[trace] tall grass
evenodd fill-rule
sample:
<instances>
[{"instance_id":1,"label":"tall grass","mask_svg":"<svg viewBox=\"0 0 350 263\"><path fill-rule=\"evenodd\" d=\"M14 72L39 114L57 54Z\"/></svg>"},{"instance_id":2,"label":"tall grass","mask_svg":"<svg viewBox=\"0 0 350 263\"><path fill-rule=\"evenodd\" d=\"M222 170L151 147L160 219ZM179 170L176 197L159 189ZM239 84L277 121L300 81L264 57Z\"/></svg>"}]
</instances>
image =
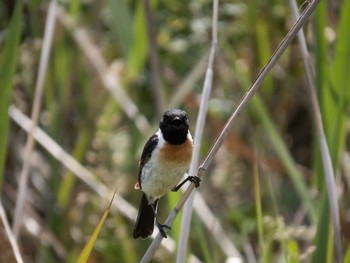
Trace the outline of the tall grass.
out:
<instances>
[{"instance_id":1,"label":"tall grass","mask_svg":"<svg viewBox=\"0 0 350 263\"><path fill-rule=\"evenodd\" d=\"M23 10L23 1L17 1L11 20L9 23L6 34L7 34L7 38L5 40L5 44L2 50L2 55L0 61L0 81L1 85L0 92L0 152L0 185L2 185L5 168L5 164L7 151L8 137L9 122L8 113L8 108L10 104L11 92L14 85L14 80L19 52L21 32L21 25Z\"/></svg>"},{"instance_id":2,"label":"tall grass","mask_svg":"<svg viewBox=\"0 0 350 263\"><path fill-rule=\"evenodd\" d=\"M335 44L334 54L330 59L326 41L320 34L324 33L327 22L326 9L324 2L316 14L315 31L319 41L316 56L316 82L325 131L332 159L333 169L337 172L339 169L340 158L345 146L345 139L348 132L345 124L348 118L349 92L348 86L350 79L345 69L349 65L350 49L349 44L350 38L345 32L346 24L350 22L347 14L350 10L350 1L344 1L341 14L336 29L337 40ZM332 253L333 239L328 236L333 233L328 230L330 222L329 215L329 205L326 197L325 188L325 183L321 177L318 177L319 181L319 189L323 192L320 207L320 214L315 243L318 249L313 258L313 262L318 262L325 259L329 262L333 261L332 256L326 253ZM315 160L315 171L320 171L320 167L322 167L320 158ZM331 63L326 62L331 59Z\"/></svg>"},{"instance_id":3,"label":"tall grass","mask_svg":"<svg viewBox=\"0 0 350 263\"><path fill-rule=\"evenodd\" d=\"M20 231L21 252L35 262L74 262L99 222L113 190L118 185L118 193L91 252L90 260L105 262L135 262L142 258L152 240L132 240L133 219L140 194L132 189L137 177L137 165L142 147L151 133L157 130L158 119L152 75L156 71L149 66L150 46L157 45L159 73L164 101L188 111L192 135L198 114L204 70L210 43L211 2L150 1L155 33L152 42L146 22L146 11L141 1L104 1L74 1L59 4L57 27L54 34L52 54L47 67L44 98L35 137L40 143L35 147L31 157L27 199L22 220L25 227L36 221L43 231L39 236L32 231ZM249 111L242 112L209 166L198 191L210 210L205 223L195 212L190 225L185 261L195 258L204 261L224 262L229 256L224 244L212 236L217 222L225 233L224 239L234 246L246 262L311 262L333 262L335 258L333 235L322 160L313 123L305 73L297 41L290 44L262 85L260 90L247 105ZM293 20L291 9L282 1L246 3L219 2L218 46L213 71L213 84L199 157L200 162L247 90L290 28ZM21 154L26 136L22 129L28 130L28 119L19 113L19 109L28 116L33 104L35 78L38 67L47 11L46 2L32 1L25 3L25 17L19 0L14 7L6 1L0 4L0 28L7 29L0 32L0 129L0 173L2 177L1 199L10 220L18 188L16 179L23 163ZM350 37L348 33L350 0L345 0L331 6L322 1L305 29L311 61L315 71L315 81L322 119L337 184L345 258L345 263L350 254L346 218L349 176L341 169L344 154L348 154L349 85ZM156 262L175 261L176 245L182 227L178 218L152 260ZM160 218L164 219L180 198L181 194L169 193L169 202L160 201ZM11 101L16 106L11 108L11 118L16 122L8 127L7 111ZM65 248L63 253L57 253L60 246ZM300 11L304 10L308 4L301 4ZM46 240L39 237L52 237Z\"/></svg>"}]
</instances>

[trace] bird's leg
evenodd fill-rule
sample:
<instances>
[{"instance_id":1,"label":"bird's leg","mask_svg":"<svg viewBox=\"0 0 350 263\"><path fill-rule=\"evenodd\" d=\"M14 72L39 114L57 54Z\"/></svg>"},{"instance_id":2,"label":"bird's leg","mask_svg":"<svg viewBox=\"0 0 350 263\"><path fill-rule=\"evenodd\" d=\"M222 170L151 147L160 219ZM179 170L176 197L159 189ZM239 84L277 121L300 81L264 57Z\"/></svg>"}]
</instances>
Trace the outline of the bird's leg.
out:
<instances>
[{"instance_id":1,"label":"bird's leg","mask_svg":"<svg viewBox=\"0 0 350 263\"><path fill-rule=\"evenodd\" d=\"M151 206L154 213L154 215L156 220L156 224L159 230L159 231L163 238L167 238L167 234L164 230L163 228L171 229L172 228L164 224L162 224L160 223L157 217L156 209L157 205L157 201L159 200L156 200Z\"/></svg>"},{"instance_id":2,"label":"bird's leg","mask_svg":"<svg viewBox=\"0 0 350 263\"><path fill-rule=\"evenodd\" d=\"M171 190L174 192L175 192L179 190L187 181L193 182L194 183L196 188L199 187L201 180L198 176L189 176L185 179Z\"/></svg>"}]
</instances>

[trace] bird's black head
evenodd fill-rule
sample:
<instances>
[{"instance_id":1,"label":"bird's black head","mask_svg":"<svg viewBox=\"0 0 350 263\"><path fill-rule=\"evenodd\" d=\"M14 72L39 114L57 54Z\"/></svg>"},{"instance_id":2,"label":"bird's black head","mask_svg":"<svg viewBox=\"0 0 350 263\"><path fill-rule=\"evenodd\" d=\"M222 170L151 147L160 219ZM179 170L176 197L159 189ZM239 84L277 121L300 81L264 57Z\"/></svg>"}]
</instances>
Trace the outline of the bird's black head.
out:
<instances>
[{"instance_id":1,"label":"bird's black head","mask_svg":"<svg viewBox=\"0 0 350 263\"><path fill-rule=\"evenodd\" d=\"M186 112L182 110L176 109L170 109L164 113L161 121L159 126L164 138L168 143L178 145L184 143L186 140L189 127L189 123L188 121Z\"/></svg>"}]
</instances>

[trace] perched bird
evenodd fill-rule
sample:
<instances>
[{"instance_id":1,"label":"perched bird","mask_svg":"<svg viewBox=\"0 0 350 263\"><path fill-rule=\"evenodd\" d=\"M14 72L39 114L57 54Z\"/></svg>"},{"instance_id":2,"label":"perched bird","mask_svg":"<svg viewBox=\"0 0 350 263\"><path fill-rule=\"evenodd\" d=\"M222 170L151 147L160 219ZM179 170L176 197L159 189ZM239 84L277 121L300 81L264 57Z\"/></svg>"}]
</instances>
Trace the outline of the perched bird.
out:
<instances>
[{"instance_id":1,"label":"perched bird","mask_svg":"<svg viewBox=\"0 0 350 263\"><path fill-rule=\"evenodd\" d=\"M139 165L138 180L135 185L135 189L140 189L143 194L136 222L133 233L133 238L146 238L153 233L154 225L155 220L162 237L167 238L166 233L163 228L171 228L160 223L157 217L157 204L160 197L170 191L177 191L187 180L195 183L198 188L200 180L198 176L189 176L181 183L177 186L183 176L188 168L191 161L192 155L193 143L186 112L178 109L170 109L164 113L160 123L158 132L151 136L144 147Z\"/></svg>"}]
</instances>

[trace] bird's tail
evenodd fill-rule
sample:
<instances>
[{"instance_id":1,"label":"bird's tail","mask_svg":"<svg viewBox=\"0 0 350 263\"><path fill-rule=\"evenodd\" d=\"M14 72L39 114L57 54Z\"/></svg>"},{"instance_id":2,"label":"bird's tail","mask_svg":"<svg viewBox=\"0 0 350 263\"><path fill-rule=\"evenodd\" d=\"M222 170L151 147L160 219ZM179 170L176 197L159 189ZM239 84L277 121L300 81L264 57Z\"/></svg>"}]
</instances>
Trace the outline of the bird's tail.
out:
<instances>
[{"instance_id":1,"label":"bird's tail","mask_svg":"<svg viewBox=\"0 0 350 263\"><path fill-rule=\"evenodd\" d=\"M143 194L139 210L138 215L134 229L133 234L133 238L138 239L136 238L140 238L144 239L151 235L152 235L154 227L155 215L151 205L148 204L148 202L147 198L145 194ZM154 205L155 209L157 205L157 201L156 200Z\"/></svg>"}]
</instances>

